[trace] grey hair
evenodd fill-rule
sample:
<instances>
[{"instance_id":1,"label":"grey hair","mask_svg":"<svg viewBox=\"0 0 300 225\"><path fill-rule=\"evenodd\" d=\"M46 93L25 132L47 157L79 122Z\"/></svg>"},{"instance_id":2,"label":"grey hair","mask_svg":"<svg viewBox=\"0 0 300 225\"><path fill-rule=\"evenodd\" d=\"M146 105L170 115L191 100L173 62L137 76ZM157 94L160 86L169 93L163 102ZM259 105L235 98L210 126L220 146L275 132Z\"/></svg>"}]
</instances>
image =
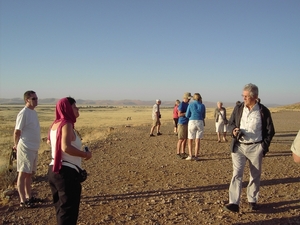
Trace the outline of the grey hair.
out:
<instances>
[{"instance_id":1,"label":"grey hair","mask_svg":"<svg viewBox=\"0 0 300 225\"><path fill-rule=\"evenodd\" d=\"M249 91L250 98L251 97L253 98L258 97L259 92L258 87L254 84L250 83L245 85L243 90L245 91Z\"/></svg>"},{"instance_id":2,"label":"grey hair","mask_svg":"<svg viewBox=\"0 0 300 225\"><path fill-rule=\"evenodd\" d=\"M217 105L222 104L223 106L223 102L219 101L218 100Z\"/></svg>"}]
</instances>

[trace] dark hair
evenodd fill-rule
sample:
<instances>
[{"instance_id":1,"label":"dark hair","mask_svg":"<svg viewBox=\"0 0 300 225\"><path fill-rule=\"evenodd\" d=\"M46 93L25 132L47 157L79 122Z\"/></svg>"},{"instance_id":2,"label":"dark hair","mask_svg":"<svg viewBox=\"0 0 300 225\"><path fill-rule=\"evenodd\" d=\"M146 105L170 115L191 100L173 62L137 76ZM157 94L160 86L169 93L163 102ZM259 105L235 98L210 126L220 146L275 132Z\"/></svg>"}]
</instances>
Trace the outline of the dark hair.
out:
<instances>
[{"instance_id":1,"label":"dark hair","mask_svg":"<svg viewBox=\"0 0 300 225\"><path fill-rule=\"evenodd\" d=\"M36 94L37 93L31 90L27 91L24 93L24 101L26 104L26 100L30 98L32 94Z\"/></svg>"},{"instance_id":2,"label":"dark hair","mask_svg":"<svg viewBox=\"0 0 300 225\"><path fill-rule=\"evenodd\" d=\"M77 102L76 101L75 99L71 97L67 97L69 103L72 105Z\"/></svg>"}]
</instances>

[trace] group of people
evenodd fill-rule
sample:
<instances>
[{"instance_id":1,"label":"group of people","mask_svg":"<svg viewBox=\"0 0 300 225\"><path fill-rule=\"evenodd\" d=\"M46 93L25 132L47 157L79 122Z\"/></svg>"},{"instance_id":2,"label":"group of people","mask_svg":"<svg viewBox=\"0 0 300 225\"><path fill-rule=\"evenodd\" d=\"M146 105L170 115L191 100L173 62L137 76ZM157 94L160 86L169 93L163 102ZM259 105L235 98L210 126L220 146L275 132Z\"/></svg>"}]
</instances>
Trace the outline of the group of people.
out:
<instances>
[{"instance_id":1,"label":"group of people","mask_svg":"<svg viewBox=\"0 0 300 225\"><path fill-rule=\"evenodd\" d=\"M206 110L205 106L202 102L202 98L200 94L196 93L192 96L190 92L184 93L182 102L176 99L175 105L173 110L174 132L178 137L177 148L177 156L182 159L199 161L200 141L203 136L204 128L204 122L206 114ZM185 152L187 141L188 143L188 153ZM193 140L194 142L194 152L192 151L193 147ZM194 100L190 102L191 98Z\"/></svg>"},{"instance_id":2,"label":"group of people","mask_svg":"<svg viewBox=\"0 0 300 225\"><path fill-rule=\"evenodd\" d=\"M224 133L225 128L217 125L221 120L232 138L230 147L233 167L232 177L229 188L229 202L222 210L233 212L239 212L239 208L242 186L242 179L246 162L249 161L250 176L247 188L247 199L251 210L259 210L258 199L263 158L269 150L270 144L275 132L270 110L258 101L258 87L251 83L244 86L242 96L244 100L235 107L227 123L226 112L219 101L215 114L217 132ZM79 115L79 111L73 98L69 97L58 100L56 107L56 118L49 129L49 141L51 145L52 159L49 166L48 177L56 213L57 224L76 224L78 216L81 192L81 185L78 179L78 171L77 167L81 167L81 159L89 160L93 153L83 151L81 140L73 127ZM14 147L17 151L17 165L18 177L17 184L20 200L20 207L32 207L35 200L31 193L31 178L37 167L37 160L40 141L40 128L37 114L34 109L39 101L35 91L27 91L24 95L25 106L19 113L17 117L14 135ZM178 113L178 120L173 122L178 125L174 131L178 136L177 149L178 157L188 160L199 160L198 156L200 145L200 140L203 136L204 124L206 110L200 94L196 92L193 96L188 92L183 94L183 99L180 103L176 101ZM150 135L152 137L155 127L157 128L157 135L161 135L160 130L160 112L159 107L162 101L158 99L153 107L153 122ZM300 162L300 133L298 141L294 144L292 149L295 162ZM193 140L195 140L195 151L192 155L192 148ZM189 154L185 153L187 138ZM223 136L223 141L227 141L226 136ZM218 141L222 140L218 134Z\"/></svg>"},{"instance_id":3,"label":"group of people","mask_svg":"<svg viewBox=\"0 0 300 225\"><path fill-rule=\"evenodd\" d=\"M48 174L48 178L55 208L57 225L76 225L79 212L79 207L81 195L81 184L79 178L79 171L82 159L89 160L92 156L92 152L83 150L81 140L74 127L76 120L79 116L79 111L75 99L68 97L59 100L56 105L55 118L49 130L48 142L51 146L52 155L52 159L49 165ZM17 185L20 201L20 207L25 208L32 208L40 200L32 195L31 185L32 183L32 175L36 172L37 168L38 151L40 144L40 127L38 117L35 108L38 104L38 99L37 94L33 91L26 91L24 94L25 107L19 112L17 116L14 134L14 144L13 149L17 151L17 170L18 172Z\"/></svg>"},{"instance_id":4,"label":"group of people","mask_svg":"<svg viewBox=\"0 0 300 225\"><path fill-rule=\"evenodd\" d=\"M260 209L257 204L260 185L260 181L262 165L262 159L269 150L270 144L275 132L271 114L268 108L261 104L258 95L258 87L251 83L244 85L242 96L244 102L237 102L229 120L227 119L226 110L223 106L223 102L217 102L217 107L215 110L214 115L217 137L217 142L227 142L226 134L229 133L232 138L230 146L233 166L233 173L229 189L229 203L224 206L223 210L233 212L239 212L239 208L242 186L242 179L246 162L249 161L250 173L250 178L247 190L247 197L251 211ZM195 93L193 97L188 92L183 95L183 102L176 101L173 111L174 129L174 133L178 135L177 150L177 156L183 159L200 161L198 156L200 145L200 140L203 136L203 132L206 110L199 93ZM195 151L193 156L192 152L192 143L195 139ZM188 138L188 146L189 154L185 153L186 142ZM295 161L300 158L294 156ZM189 102L193 98L194 101Z\"/></svg>"}]
</instances>

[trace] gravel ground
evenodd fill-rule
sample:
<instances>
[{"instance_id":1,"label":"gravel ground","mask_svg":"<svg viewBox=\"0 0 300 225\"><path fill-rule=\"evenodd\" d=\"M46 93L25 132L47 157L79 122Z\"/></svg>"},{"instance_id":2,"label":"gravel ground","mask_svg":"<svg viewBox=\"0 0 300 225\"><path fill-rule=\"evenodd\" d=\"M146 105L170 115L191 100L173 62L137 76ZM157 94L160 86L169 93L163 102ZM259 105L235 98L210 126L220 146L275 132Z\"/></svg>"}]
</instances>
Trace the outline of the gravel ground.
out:
<instances>
[{"instance_id":1,"label":"gravel ground","mask_svg":"<svg viewBox=\"0 0 300 225\"><path fill-rule=\"evenodd\" d=\"M299 166L293 162L290 149L291 143L300 127L300 112L284 111L272 114L276 132L270 147L270 151L263 160L263 169L259 203L261 207L259 211L253 212L247 208L246 189L248 181L248 166L245 170L244 183L240 213L223 212L222 207L228 202L228 189L232 171L232 166L229 148L229 143L217 143L213 120L206 120L205 135L201 143L200 162L183 160L176 157L176 148L177 138L173 133L172 124L162 121L161 136L149 137L150 126L117 127L104 140L97 140L90 143L90 148L93 152L93 158L82 165L89 173L88 179L83 183L82 199L78 224L84 225L95 224L201 224L239 224L243 225L262 224L300 224L300 211ZM31 209L20 209L16 190L8 202L0 207L0 224L42 224L55 224L55 216L46 174L50 156L49 149L40 152L38 171L33 183L33 190L37 197L43 198L44 202ZM79 133L85 133L82 129Z\"/></svg>"}]
</instances>

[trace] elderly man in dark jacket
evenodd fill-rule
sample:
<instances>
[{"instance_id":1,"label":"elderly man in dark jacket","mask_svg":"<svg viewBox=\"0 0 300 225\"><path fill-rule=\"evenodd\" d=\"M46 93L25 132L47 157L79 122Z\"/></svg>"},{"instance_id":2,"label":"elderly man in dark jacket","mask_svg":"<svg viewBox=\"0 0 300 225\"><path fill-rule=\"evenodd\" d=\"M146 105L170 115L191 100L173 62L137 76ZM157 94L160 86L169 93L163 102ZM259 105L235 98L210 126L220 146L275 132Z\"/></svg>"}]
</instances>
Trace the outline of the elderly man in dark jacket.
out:
<instances>
[{"instance_id":1,"label":"elderly man in dark jacket","mask_svg":"<svg viewBox=\"0 0 300 225\"><path fill-rule=\"evenodd\" d=\"M259 191L262 165L262 158L269 150L270 143L275 133L274 127L270 111L263 105L258 102L258 87L251 83L244 86L243 93L242 95L244 102L235 106L234 110L230 118L228 129L232 136L231 146L233 169L233 174L229 189L229 204L223 207L224 211L239 212L239 206L242 187L242 181L244 170L247 160L249 160L250 174L249 183L247 187L247 197L250 209L255 210L259 209L257 203Z\"/></svg>"}]
</instances>

